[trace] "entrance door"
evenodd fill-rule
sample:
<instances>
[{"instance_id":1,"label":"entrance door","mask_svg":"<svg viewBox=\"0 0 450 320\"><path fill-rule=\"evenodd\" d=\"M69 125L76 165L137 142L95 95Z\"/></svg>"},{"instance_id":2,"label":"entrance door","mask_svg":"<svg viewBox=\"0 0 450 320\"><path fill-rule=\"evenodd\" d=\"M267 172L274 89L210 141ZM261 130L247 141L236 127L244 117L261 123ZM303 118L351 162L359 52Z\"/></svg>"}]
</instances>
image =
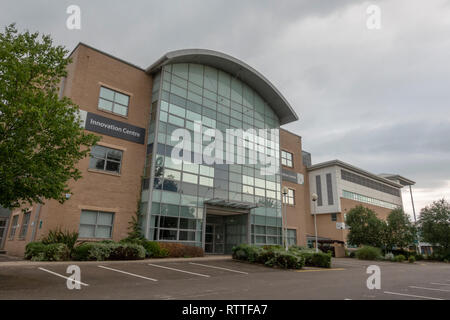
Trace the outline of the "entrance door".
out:
<instances>
[{"instance_id":1,"label":"entrance door","mask_svg":"<svg viewBox=\"0 0 450 320\"><path fill-rule=\"evenodd\" d=\"M0 218L0 249L4 248L3 247L4 241L6 237L7 229L6 231L8 218Z\"/></svg>"},{"instance_id":2,"label":"entrance door","mask_svg":"<svg viewBox=\"0 0 450 320\"><path fill-rule=\"evenodd\" d=\"M224 226L220 224L215 224L207 223L205 231L205 252L212 254L224 254Z\"/></svg>"}]
</instances>

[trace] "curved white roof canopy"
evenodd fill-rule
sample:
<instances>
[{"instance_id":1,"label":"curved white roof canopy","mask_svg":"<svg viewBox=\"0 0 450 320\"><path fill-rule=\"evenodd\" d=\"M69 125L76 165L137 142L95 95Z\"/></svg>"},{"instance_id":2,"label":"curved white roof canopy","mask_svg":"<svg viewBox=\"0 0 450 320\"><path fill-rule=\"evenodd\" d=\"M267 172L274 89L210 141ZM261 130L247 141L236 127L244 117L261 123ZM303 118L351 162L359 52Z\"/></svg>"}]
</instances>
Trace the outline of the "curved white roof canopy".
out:
<instances>
[{"instance_id":1,"label":"curved white roof canopy","mask_svg":"<svg viewBox=\"0 0 450 320\"><path fill-rule=\"evenodd\" d=\"M160 70L161 67L168 64L183 63L196 63L210 66L224 71L239 79L251 87L268 103L279 118L281 125L289 123L298 120L298 116L284 97L266 78L257 71L243 62L231 56L216 51L201 49L184 49L167 53L153 64L145 70L146 72L152 74Z\"/></svg>"}]
</instances>

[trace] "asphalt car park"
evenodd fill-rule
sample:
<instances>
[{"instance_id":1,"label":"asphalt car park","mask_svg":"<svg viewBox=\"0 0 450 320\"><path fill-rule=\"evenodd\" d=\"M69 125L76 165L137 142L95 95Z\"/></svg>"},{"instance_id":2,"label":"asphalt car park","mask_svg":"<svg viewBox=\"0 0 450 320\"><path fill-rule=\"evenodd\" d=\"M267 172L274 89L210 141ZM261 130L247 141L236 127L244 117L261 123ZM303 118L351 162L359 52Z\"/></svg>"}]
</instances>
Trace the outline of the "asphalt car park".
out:
<instances>
[{"instance_id":1,"label":"asphalt car park","mask_svg":"<svg viewBox=\"0 0 450 320\"><path fill-rule=\"evenodd\" d=\"M224 299L228 300L243 299L322 299L357 300L361 299L376 300L380 299L397 300L409 299L426 300L450 300L450 265L442 263L418 262L414 264L366 261L351 259L333 259L333 265L331 269L313 268L305 268L301 270L285 270L269 268L264 266L235 261L229 258L210 259L151 260L128 262L35 263L0 264L0 299ZM367 267L374 264L379 266L381 271L381 288L370 290L367 286ZM75 282L73 277L69 279L70 283L78 283L80 288L68 289L67 282L72 273L68 271L68 267L75 264L79 267L80 277Z\"/></svg>"}]
</instances>

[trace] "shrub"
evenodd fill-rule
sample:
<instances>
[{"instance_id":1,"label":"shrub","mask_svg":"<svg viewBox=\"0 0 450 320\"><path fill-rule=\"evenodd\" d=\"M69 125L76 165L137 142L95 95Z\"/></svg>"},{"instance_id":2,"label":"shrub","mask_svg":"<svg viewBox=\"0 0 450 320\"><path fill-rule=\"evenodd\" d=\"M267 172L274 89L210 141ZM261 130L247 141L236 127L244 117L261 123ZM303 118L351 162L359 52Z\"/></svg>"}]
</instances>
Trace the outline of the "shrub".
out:
<instances>
[{"instance_id":1,"label":"shrub","mask_svg":"<svg viewBox=\"0 0 450 320\"><path fill-rule=\"evenodd\" d=\"M42 253L42 257L45 250L45 246L47 246L41 242L31 242L27 244L25 249L25 253L24 257L29 260L33 258L33 257L37 257L38 255Z\"/></svg>"},{"instance_id":2,"label":"shrub","mask_svg":"<svg viewBox=\"0 0 450 320\"><path fill-rule=\"evenodd\" d=\"M128 243L124 243L120 244L116 244L114 245L108 258L110 260L137 260L144 259L146 255L146 252L143 246L138 244Z\"/></svg>"},{"instance_id":3,"label":"shrub","mask_svg":"<svg viewBox=\"0 0 450 320\"><path fill-rule=\"evenodd\" d=\"M415 257L411 255L408 259L409 264L410 263L414 263L416 260L416 258Z\"/></svg>"},{"instance_id":4,"label":"shrub","mask_svg":"<svg viewBox=\"0 0 450 320\"><path fill-rule=\"evenodd\" d=\"M103 261L108 259L116 245L117 244L113 243L91 242L87 242L80 245L75 248L72 256L75 260L86 261Z\"/></svg>"},{"instance_id":5,"label":"shrub","mask_svg":"<svg viewBox=\"0 0 450 320\"><path fill-rule=\"evenodd\" d=\"M75 260L86 261L93 261L116 260L137 260L145 258L145 251L144 247L138 244L131 243L99 242L86 242L76 247L74 251L73 257Z\"/></svg>"},{"instance_id":6,"label":"shrub","mask_svg":"<svg viewBox=\"0 0 450 320\"><path fill-rule=\"evenodd\" d=\"M74 249L76 243L78 239L78 234L77 232L63 231L59 229L55 230L50 230L47 235L42 239L42 243L47 245L49 244L53 244L62 243L66 245L69 250L70 253L72 253Z\"/></svg>"},{"instance_id":7,"label":"shrub","mask_svg":"<svg viewBox=\"0 0 450 320\"><path fill-rule=\"evenodd\" d=\"M296 255L291 252L287 251L283 251L280 249L276 249L271 252L273 252L273 256L265 262L265 265L272 267L275 266L287 269L301 269L304 265L305 261L303 257Z\"/></svg>"},{"instance_id":8,"label":"shrub","mask_svg":"<svg viewBox=\"0 0 450 320\"><path fill-rule=\"evenodd\" d=\"M163 258L168 256L170 252L166 249L161 247L159 243L154 241L150 241L144 238L135 238L129 237L124 239L123 239L119 242L122 243L127 243L138 244L144 247L145 251L146 257L153 258Z\"/></svg>"},{"instance_id":9,"label":"shrub","mask_svg":"<svg viewBox=\"0 0 450 320\"><path fill-rule=\"evenodd\" d=\"M143 241L142 244L146 251L146 256L152 258L163 258L168 256L169 255L169 251L165 248L161 248L161 247L158 242L152 241Z\"/></svg>"},{"instance_id":10,"label":"shrub","mask_svg":"<svg viewBox=\"0 0 450 320\"><path fill-rule=\"evenodd\" d=\"M41 242L32 242L27 244L25 252L25 258L30 260L37 261L64 261L69 260L70 256L69 248L65 244L61 243L57 243L45 244Z\"/></svg>"},{"instance_id":11,"label":"shrub","mask_svg":"<svg viewBox=\"0 0 450 320\"><path fill-rule=\"evenodd\" d=\"M406 260L406 257L404 255L400 254L400 255L395 256L395 261L398 262L402 262Z\"/></svg>"},{"instance_id":12,"label":"shrub","mask_svg":"<svg viewBox=\"0 0 450 320\"><path fill-rule=\"evenodd\" d=\"M419 261L424 260L425 259L424 255L420 254L416 254L415 257L416 260Z\"/></svg>"},{"instance_id":13,"label":"shrub","mask_svg":"<svg viewBox=\"0 0 450 320\"><path fill-rule=\"evenodd\" d=\"M357 258L361 260L377 260L381 258L382 256L381 249L375 247L369 246L363 246L363 247L357 250L355 254L356 258Z\"/></svg>"},{"instance_id":14,"label":"shrub","mask_svg":"<svg viewBox=\"0 0 450 320\"><path fill-rule=\"evenodd\" d=\"M168 254L167 256L170 257L200 257L204 256L204 253L202 248L200 247L187 245L176 243L164 242L160 242L159 245L162 250L167 250Z\"/></svg>"},{"instance_id":15,"label":"shrub","mask_svg":"<svg viewBox=\"0 0 450 320\"><path fill-rule=\"evenodd\" d=\"M385 260L390 261L394 261L394 254L391 252L387 253L385 255Z\"/></svg>"},{"instance_id":16,"label":"shrub","mask_svg":"<svg viewBox=\"0 0 450 320\"><path fill-rule=\"evenodd\" d=\"M66 244L62 243L55 243L53 244L49 244L45 246L44 254L45 260L46 261L62 261L69 260L70 256L70 251Z\"/></svg>"},{"instance_id":17,"label":"shrub","mask_svg":"<svg viewBox=\"0 0 450 320\"><path fill-rule=\"evenodd\" d=\"M232 251L234 259L264 264L271 267L275 266L283 268L289 268L298 269L303 267L304 265L329 268L331 265L331 255L322 253L323 252L316 253L314 249L310 249L296 246L291 246L287 252L280 246L268 246L260 247L246 244L243 244L233 247Z\"/></svg>"},{"instance_id":18,"label":"shrub","mask_svg":"<svg viewBox=\"0 0 450 320\"><path fill-rule=\"evenodd\" d=\"M315 253L312 255L311 262L310 266L326 268L330 268L331 266L331 253L327 254L323 253L318 252L320 253Z\"/></svg>"}]
</instances>

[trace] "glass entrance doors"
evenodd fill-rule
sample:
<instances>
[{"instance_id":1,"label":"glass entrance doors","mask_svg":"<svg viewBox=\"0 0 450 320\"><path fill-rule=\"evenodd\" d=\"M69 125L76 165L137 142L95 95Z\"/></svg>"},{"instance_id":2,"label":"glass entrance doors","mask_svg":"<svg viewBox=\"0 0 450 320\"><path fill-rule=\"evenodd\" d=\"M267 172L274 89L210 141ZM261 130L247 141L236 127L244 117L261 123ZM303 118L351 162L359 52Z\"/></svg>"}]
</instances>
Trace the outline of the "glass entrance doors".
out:
<instances>
[{"instance_id":1,"label":"glass entrance doors","mask_svg":"<svg viewBox=\"0 0 450 320\"><path fill-rule=\"evenodd\" d=\"M207 223L205 231L205 252L211 254L224 254L224 243L225 239L224 232L224 225L220 224Z\"/></svg>"}]
</instances>

